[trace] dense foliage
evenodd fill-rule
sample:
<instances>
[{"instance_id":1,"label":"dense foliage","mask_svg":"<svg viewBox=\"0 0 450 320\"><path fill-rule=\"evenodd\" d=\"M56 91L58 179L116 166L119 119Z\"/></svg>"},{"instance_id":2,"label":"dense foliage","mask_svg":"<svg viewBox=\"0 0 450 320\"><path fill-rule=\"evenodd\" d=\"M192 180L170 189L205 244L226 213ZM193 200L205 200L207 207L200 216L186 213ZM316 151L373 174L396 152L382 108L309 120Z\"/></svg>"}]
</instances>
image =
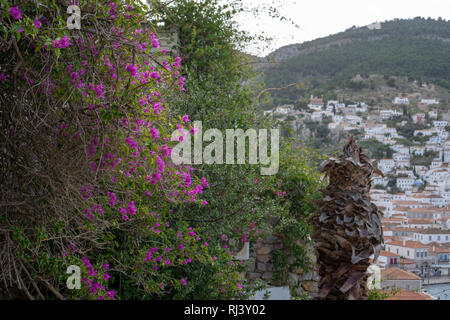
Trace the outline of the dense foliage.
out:
<instances>
[{"instance_id":1,"label":"dense foliage","mask_svg":"<svg viewBox=\"0 0 450 320\"><path fill-rule=\"evenodd\" d=\"M232 259L237 247L225 242L233 237L244 242L275 232L285 233L293 252L299 252L296 264L306 267L307 260L302 252L309 233L306 219L314 208L309 202L316 197L320 175L310 167L310 153L292 151L288 143L283 143L278 175L261 177L258 165L221 165L175 166L170 158L173 146L189 134L196 135L198 130L191 125L193 120L202 120L204 128L270 128L270 123L258 118L252 105L252 91L242 83L251 74L237 50L247 36L239 32L230 20L236 8L221 5L216 1L177 1L168 5L153 0L151 9L140 1L79 1L83 16L81 30L66 28L66 1L26 2L0 0L0 98L1 108L0 138L1 183L0 241L5 244L0 255L0 283L4 290L17 289L29 298L122 299L188 298L195 299L243 298L252 293L239 275L246 268ZM177 26L180 38L180 57L171 57L160 46L154 22L146 17L161 16L167 24ZM80 266L83 278L82 289L70 291L66 286L67 268L71 265ZM180 133L176 141L171 141L172 132Z\"/></svg>"},{"instance_id":2,"label":"dense foliage","mask_svg":"<svg viewBox=\"0 0 450 320\"><path fill-rule=\"evenodd\" d=\"M308 265L305 248L310 230L306 220L315 208L310 202L317 196L317 190L320 183L320 175L312 169L311 161L315 156L307 150L295 150L289 142L285 141L280 147L280 166L277 174L273 176L260 176L260 165L195 165L195 172L204 176L211 182L211 187L204 194L208 202L208 206L195 210L190 206L180 209L211 236L211 241L217 242L222 236L243 241L253 241L270 234L284 234L285 245L295 252L298 260L289 267L294 268L301 266L307 269ZM247 34L239 31L231 18L242 9L242 3L238 1L221 6L217 0L207 0L196 2L185 0L178 1L177 5L167 10L164 20L166 26L178 28L180 41L178 48L183 61L183 71L187 76L185 87L187 94L175 97L173 103L180 112L190 114L192 120L202 120L203 130L210 128L227 129L274 128L274 124L260 115L253 104L254 88L249 85L254 75L249 58L238 51L253 38ZM285 268L287 262L279 260L278 269ZM247 151L251 147L247 142Z\"/></svg>"}]
</instances>

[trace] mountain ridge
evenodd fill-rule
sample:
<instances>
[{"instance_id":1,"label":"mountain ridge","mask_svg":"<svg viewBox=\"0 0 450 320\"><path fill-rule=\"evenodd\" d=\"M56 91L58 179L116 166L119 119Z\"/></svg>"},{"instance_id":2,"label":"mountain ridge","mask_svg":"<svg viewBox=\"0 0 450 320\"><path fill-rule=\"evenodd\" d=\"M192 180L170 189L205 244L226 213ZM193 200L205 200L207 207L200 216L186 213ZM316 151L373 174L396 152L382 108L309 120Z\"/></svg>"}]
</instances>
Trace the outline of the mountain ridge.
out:
<instances>
[{"instance_id":1,"label":"mountain ridge","mask_svg":"<svg viewBox=\"0 0 450 320\"><path fill-rule=\"evenodd\" d=\"M413 19L398 19L382 22L380 29L371 30L366 27L353 27L342 32L310 41L281 47L264 58L260 59L258 68L262 73L267 87L282 87L292 83L297 83L313 80L331 88L343 86L357 74L383 74L387 76L406 76L415 80L431 82L450 90L450 22L442 19L435 20L417 17ZM285 92L277 92L273 95L285 95ZM287 89L291 96L295 89Z\"/></svg>"}]
</instances>

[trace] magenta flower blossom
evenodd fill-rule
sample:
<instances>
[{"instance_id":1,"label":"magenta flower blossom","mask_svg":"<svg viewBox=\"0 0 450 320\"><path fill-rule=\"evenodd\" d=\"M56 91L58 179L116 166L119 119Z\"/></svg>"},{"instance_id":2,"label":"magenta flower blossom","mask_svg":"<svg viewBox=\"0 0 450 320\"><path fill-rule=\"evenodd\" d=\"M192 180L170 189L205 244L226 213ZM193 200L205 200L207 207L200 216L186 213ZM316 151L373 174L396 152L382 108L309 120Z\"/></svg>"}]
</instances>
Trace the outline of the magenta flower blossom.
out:
<instances>
[{"instance_id":1,"label":"magenta flower blossom","mask_svg":"<svg viewBox=\"0 0 450 320\"><path fill-rule=\"evenodd\" d=\"M182 121L185 122L189 122L190 120L188 115L184 115L182 118Z\"/></svg>"},{"instance_id":2,"label":"magenta flower blossom","mask_svg":"<svg viewBox=\"0 0 450 320\"><path fill-rule=\"evenodd\" d=\"M136 212L137 210L133 201L132 201L130 202L129 203L127 208L127 212L131 215L136 215Z\"/></svg>"},{"instance_id":3,"label":"magenta flower blossom","mask_svg":"<svg viewBox=\"0 0 450 320\"><path fill-rule=\"evenodd\" d=\"M127 64L126 69L133 77L137 75L137 72L138 68L133 64Z\"/></svg>"},{"instance_id":4,"label":"magenta flower blossom","mask_svg":"<svg viewBox=\"0 0 450 320\"><path fill-rule=\"evenodd\" d=\"M37 17L34 21L34 24L38 30L42 25L41 23L38 19Z\"/></svg>"},{"instance_id":5,"label":"magenta flower blossom","mask_svg":"<svg viewBox=\"0 0 450 320\"><path fill-rule=\"evenodd\" d=\"M58 40L53 40L53 47L54 49L59 47L60 48L65 48L71 45L72 44L67 36L64 36L62 39Z\"/></svg>"},{"instance_id":6,"label":"magenta flower blossom","mask_svg":"<svg viewBox=\"0 0 450 320\"><path fill-rule=\"evenodd\" d=\"M153 139L156 139L160 137L159 134L159 133L158 129L154 128L151 128L150 131L151 136L152 134Z\"/></svg>"},{"instance_id":7,"label":"magenta flower blossom","mask_svg":"<svg viewBox=\"0 0 450 320\"><path fill-rule=\"evenodd\" d=\"M59 42L59 47L61 48L65 48L71 45L71 44L68 37L66 36L64 36Z\"/></svg>"},{"instance_id":8,"label":"magenta flower blossom","mask_svg":"<svg viewBox=\"0 0 450 320\"><path fill-rule=\"evenodd\" d=\"M109 205L111 206L115 206L115 205L118 201L118 199L116 195L114 194L116 193L107 192L106 194L108 195L109 199Z\"/></svg>"},{"instance_id":9,"label":"magenta flower blossom","mask_svg":"<svg viewBox=\"0 0 450 320\"><path fill-rule=\"evenodd\" d=\"M21 11L18 6L13 6L15 7L11 7L9 10L10 15L15 19L18 20L22 19Z\"/></svg>"},{"instance_id":10,"label":"magenta flower blossom","mask_svg":"<svg viewBox=\"0 0 450 320\"><path fill-rule=\"evenodd\" d=\"M185 279L183 278L181 279L180 280L181 284L185 286L187 283Z\"/></svg>"},{"instance_id":11,"label":"magenta flower blossom","mask_svg":"<svg viewBox=\"0 0 450 320\"><path fill-rule=\"evenodd\" d=\"M156 71L152 71L150 75L151 78L157 80L161 79L160 78L160 76Z\"/></svg>"},{"instance_id":12,"label":"magenta flower blossom","mask_svg":"<svg viewBox=\"0 0 450 320\"><path fill-rule=\"evenodd\" d=\"M203 177L201 179L201 183L206 187L210 186L209 185L209 184L206 179L207 178Z\"/></svg>"},{"instance_id":13,"label":"magenta flower blossom","mask_svg":"<svg viewBox=\"0 0 450 320\"><path fill-rule=\"evenodd\" d=\"M155 48L159 48L160 46L160 45L157 39L155 38L153 39L152 40L152 46Z\"/></svg>"},{"instance_id":14,"label":"magenta flower blossom","mask_svg":"<svg viewBox=\"0 0 450 320\"><path fill-rule=\"evenodd\" d=\"M6 82L7 78L7 75L4 73L0 72L0 82Z\"/></svg>"}]
</instances>

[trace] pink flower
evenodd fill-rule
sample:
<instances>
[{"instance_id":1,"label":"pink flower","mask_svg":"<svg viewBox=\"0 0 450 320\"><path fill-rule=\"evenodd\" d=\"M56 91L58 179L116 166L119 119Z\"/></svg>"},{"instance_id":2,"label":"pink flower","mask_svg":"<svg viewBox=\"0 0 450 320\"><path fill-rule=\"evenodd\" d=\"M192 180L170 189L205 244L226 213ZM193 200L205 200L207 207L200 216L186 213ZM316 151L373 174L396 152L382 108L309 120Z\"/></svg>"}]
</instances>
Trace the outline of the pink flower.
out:
<instances>
[{"instance_id":1,"label":"pink flower","mask_svg":"<svg viewBox=\"0 0 450 320\"><path fill-rule=\"evenodd\" d=\"M152 71L150 75L151 78L157 80L161 79L160 78L160 76L156 71Z\"/></svg>"},{"instance_id":2,"label":"pink flower","mask_svg":"<svg viewBox=\"0 0 450 320\"><path fill-rule=\"evenodd\" d=\"M10 15L15 19L18 20L22 19L21 11L18 6L14 6L16 7L11 7L9 10Z\"/></svg>"},{"instance_id":3,"label":"pink flower","mask_svg":"<svg viewBox=\"0 0 450 320\"><path fill-rule=\"evenodd\" d=\"M70 46L71 44L68 37L66 36L64 36L59 42L59 46L60 48L64 48Z\"/></svg>"},{"instance_id":4,"label":"pink flower","mask_svg":"<svg viewBox=\"0 0 450 320\"><path fill-rule=\"evenodd\" d=\"M155 48L159 48L159 46L160 46L158 41L155 37L152 41L152 46Z\"/></svg>"},{"instance_id":5,"label":"pink flower","mask_svg":"<svg viewBox=\"0 0 450 320\"><path fill-rule=\"evenodd\" d=\"M7 75L4 73L0 72L0 82L6 82L7 78Z\"/></svg>"},{"instance_id":6,"label":"pink flower","mask_svg":"<svg viewBox=\"0 0 450 320\"><path fill-rule=\"evenodd\" d=\"M182 118L182 121L185 122L189 122L190 120L188 115L184 115Z\"/></svg>"},{"instance_id":7,"label":"pink flower","mask_svg":"<svg viewBox=\"0 0 450 320\"><path fill-rule=\"evenodd\" d=\"M127 64L126 69L129 73L130 72L133 77L137 75L137 72L138 68L133 64Z\"/></svg>"},{"instance_id":8,"label":"pink flower","mask_svg":"<svg viewBox=\"0 0 450 320\"><path fill-rule=\"evenodd\" d=\"M41 23L38 19L37 17L34 21L34 25L37 26L35 27L39 29L40 28L42 24Z\"/></svg>"},{"instance_id":9,"label":"pink flower","mask_svg":"<svg viewBox=\"0 0 450 320\"><path fill-rule=\"evenodd\" d=\"M185 286L187 283L185 279L183 278L181 279L180 280L181 284Z\"/></svg>"},{"instance_id":10,"label":"pink flower","mask_svg":"<svg viewBox=\"0 0 450 320\"><path fill-rule=\"evenodd\" d=\"M159 134L159 133L158 129L154 128L151 128L150 131L151 136L152 134L153 139L156 139L160 137Z\"/></svg>"}]
</instances>

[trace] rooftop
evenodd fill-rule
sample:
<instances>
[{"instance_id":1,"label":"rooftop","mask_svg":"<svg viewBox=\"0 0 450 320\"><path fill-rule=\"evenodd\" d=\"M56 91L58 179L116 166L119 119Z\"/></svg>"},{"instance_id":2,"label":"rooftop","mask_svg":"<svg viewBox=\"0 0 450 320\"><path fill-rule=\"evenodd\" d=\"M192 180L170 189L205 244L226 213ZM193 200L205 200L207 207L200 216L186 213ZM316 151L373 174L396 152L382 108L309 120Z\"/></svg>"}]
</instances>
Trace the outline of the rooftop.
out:
<instances>
[{"instance_id":1,"label":"rooftop","mask_svg":"<svg viewBox=\"0 0 450 320\"><path fill-rule=\"evenodd\" d=\"M391 245L395 246L412 248L423 249L425 249L429 247L418 242L414 241L405 241L405 244L403 244L403 241L399 241L393 240L394 241L390 241L386 242L387 245Z\"/></svg>"},{"instance_id":2,"label":"rooftop","mask_svg":"<svg viewBox=\"0 0 450 320\"><path fill-rule=\"evenodd\" d=\"M421 280L421 278L417 275L411 272L407 271L394 267L382 270L381 271L381 278L387 280Z\"/></svg>"},{"instance_id":3,"label":"rooftop","mask_svg":"<svg viewBox=\"0 0 450 320\"><path fill-rule=\"evenodd\" d=\"M414 291L405 290L401 290L401 291L385 299L386 300L433 300L430 296L423 293L421 293ZM385 290L383 293L389 293L391 292Z\"/></svg>"},{"instance_id":4,"label":"rooftop","mask_svg":"<svg viewBox=\"0 0 450 320\"><path fill-rule=\"evenodd\" d=\"M420 231L416 231L417 233L424 234L450 234L450 230L446 230L433 228L428 228L430 229L417 229Z\"/></svg>"},{"instance_id":5,"label":"rooftop","mask_svg":"<svg viewBox=\"0 0 450 320\"><path fill-rule=\"evenodd\" d=\"M411 224L434 224L435 220L436 219L408 219L408 223Z\"/></svg>"},{"instance_id":6,"label":"rooftop","mask_svg":"<svg viewBox=\"0 0 450 320\"><path fill-rule=\"evenodd\" d=\"M380 251L379 255L382 256L395 257L399 257L399 255L397 254L392 253L387 251L381 250Z\"/></svg>"}]
</instances>

